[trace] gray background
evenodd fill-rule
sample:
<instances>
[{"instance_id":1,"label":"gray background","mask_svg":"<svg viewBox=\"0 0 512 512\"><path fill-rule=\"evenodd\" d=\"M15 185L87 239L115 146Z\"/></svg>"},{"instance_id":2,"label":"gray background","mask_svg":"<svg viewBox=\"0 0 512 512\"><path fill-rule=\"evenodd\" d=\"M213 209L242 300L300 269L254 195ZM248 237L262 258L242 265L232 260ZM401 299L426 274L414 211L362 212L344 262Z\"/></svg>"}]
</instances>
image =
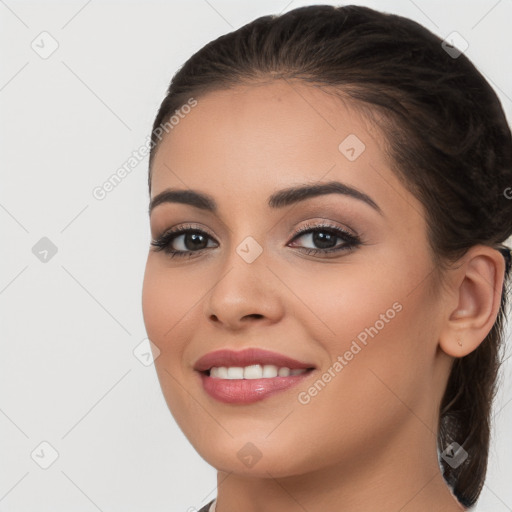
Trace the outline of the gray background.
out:
<instances>
[{"instance_id":1,"label":"gray background","mask_svg":"<svg viewBox=\"0 0 512 512\"><path fill-rule=\"evenodd\" d=\"M0 381L0 511L113 511L192 511L216 496L216 471L200 458L175 424L164 402L153 365L144 366L145 334L141 310L141 285L150 238L147 214L147 157L142 161L101 201L92 196L94 188L103 184L147 140L155 113L173 73L192 53L211 40L262 15L287 11L304 4L334 2L197 0L185 2L100 1L34 2L0 0L0 36L3 50L0 69L1 149L0 225L2 235L0 277L1 338ZM466 52L496 88L508 116L512 120L512 69L510 65L512 4L510 0L461 2L453 1L390 0L353 2L413 18L444 38L456 30L470 43ZM511 359L505 365L495 411L495 436L492 445L488 478L477 511L512 512ZM51 463L54 449L59 456L46 470L40 466ZM48 56L52 43L59 47Z\"/></svg>"}]
</instances>

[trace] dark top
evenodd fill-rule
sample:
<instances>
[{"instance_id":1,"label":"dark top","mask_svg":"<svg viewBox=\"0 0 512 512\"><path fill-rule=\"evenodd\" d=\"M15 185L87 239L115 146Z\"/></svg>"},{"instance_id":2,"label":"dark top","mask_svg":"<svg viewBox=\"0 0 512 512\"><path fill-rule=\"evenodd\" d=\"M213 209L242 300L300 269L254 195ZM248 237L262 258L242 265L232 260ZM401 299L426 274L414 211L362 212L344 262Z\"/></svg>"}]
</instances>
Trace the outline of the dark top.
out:
<instances>
[{"instance_id":1,"label":"dark top","mask_svg":"<svg viewBox=\"0 0 512 512\"><path fill-rule=\"evenodd\" d=\"M212 500L199 510L198 512L209 512L209 509L211 505L215 499L212 499Z\"/></svg>"}]
</instances>

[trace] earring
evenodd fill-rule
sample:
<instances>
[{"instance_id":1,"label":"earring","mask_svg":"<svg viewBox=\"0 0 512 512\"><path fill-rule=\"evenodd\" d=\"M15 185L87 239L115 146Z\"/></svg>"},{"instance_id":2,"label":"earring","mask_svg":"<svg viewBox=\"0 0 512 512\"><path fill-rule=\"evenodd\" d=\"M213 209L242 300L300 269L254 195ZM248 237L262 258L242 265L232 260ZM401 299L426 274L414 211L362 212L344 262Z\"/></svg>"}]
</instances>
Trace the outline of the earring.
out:
<instances>
[{"instance_id":1,"label":"earring","mask_svg":"<svg viewBox=\"0 0 512 512\"><path fill-rule=\"evenodd\" d=\"M462 341L458 338L457 337L457 342L460 347L462 347Z\"/></svg>"}]
</instances>

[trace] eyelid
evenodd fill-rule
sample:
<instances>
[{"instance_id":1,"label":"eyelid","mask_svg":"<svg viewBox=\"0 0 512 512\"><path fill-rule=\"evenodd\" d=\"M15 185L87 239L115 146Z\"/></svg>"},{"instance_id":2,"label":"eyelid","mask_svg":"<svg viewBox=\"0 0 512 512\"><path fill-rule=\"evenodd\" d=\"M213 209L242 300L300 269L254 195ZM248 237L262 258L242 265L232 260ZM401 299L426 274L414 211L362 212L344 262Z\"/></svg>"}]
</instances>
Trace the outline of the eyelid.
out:
<instances>
[{"instance_id":1,"label":"eyelid","mask_svg":"<svg viewBox=\"0 0 512 512\"><path fill-rule=\"evenodd\" d=\"M166 228L155 236L153 239L161 238L165 236L171 232L175 235L178 236L184 232L186 233L189 230L193 230L202 231L210 237L218 244L217 238L210 229L202 225L194 223L186 222L187 223L177 224L170 227Z\"/></svg>"},{"instance_id":2,"label":"eyelid","mask_svg":"<svg viewBox=\"0 0 512 512\"><path fill-rule=\"evenodd\" d=\"M290 241L294 239L297 235L306 233L310 230L322 228L330 228L342 231L349 236L356 237L360 236L357 231L344 224L342 225L329 219L321 217L318 217L314 219L309 219L303 224L298 227L293 229ZM186 222L181 224L176 224L166 228L156 234L152 239L155 240L163 237L169 233L173 232L173 235L177 235L188 230L194 230L203 231L217 243L219 243L215 234L207 226L192 222Z\"/></svg>"},{"instance_id":3,"label":"eyelid","mask_svg":"<svg viewBox=\"0 0 512 512\"><path fill-rule=\"evenodd\" d=\"M342 225L336 222L326 218L317 217L316 219L308 219L304 224L299 227L294 229L292 236L295 237L300 234L304 234L311 230L324 228L329 229L338 230L344 233L348 236L355 238L360 237L359 233L350 227L345 225Z\"/></svg>"}]
</instances>

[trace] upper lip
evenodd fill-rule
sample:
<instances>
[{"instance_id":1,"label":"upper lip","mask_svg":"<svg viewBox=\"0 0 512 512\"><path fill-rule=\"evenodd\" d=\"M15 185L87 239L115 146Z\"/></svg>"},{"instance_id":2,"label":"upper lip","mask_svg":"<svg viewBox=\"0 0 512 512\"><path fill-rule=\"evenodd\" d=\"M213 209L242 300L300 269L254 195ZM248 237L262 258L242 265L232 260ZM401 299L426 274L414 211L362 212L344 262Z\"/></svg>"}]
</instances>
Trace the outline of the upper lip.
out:
<instances>
[{"instance_id":1,"label":"upper lip","mask_svg":"<svg viewBox=\"0 0 512 512\"><path fill-rule=\"evenodd\" d=\"M197 360L194 366L194 370L199 371L205 371L209 370L213 367L243 367L256 364L269 365L274 365L278 367L287 367L291 369L307 369L316 367L310 363L305 363L275 352L254 348L249 348L239 351L235 351L228 349L223 349L211 352L206 354Z\"/></svg>"}]
</instances>

